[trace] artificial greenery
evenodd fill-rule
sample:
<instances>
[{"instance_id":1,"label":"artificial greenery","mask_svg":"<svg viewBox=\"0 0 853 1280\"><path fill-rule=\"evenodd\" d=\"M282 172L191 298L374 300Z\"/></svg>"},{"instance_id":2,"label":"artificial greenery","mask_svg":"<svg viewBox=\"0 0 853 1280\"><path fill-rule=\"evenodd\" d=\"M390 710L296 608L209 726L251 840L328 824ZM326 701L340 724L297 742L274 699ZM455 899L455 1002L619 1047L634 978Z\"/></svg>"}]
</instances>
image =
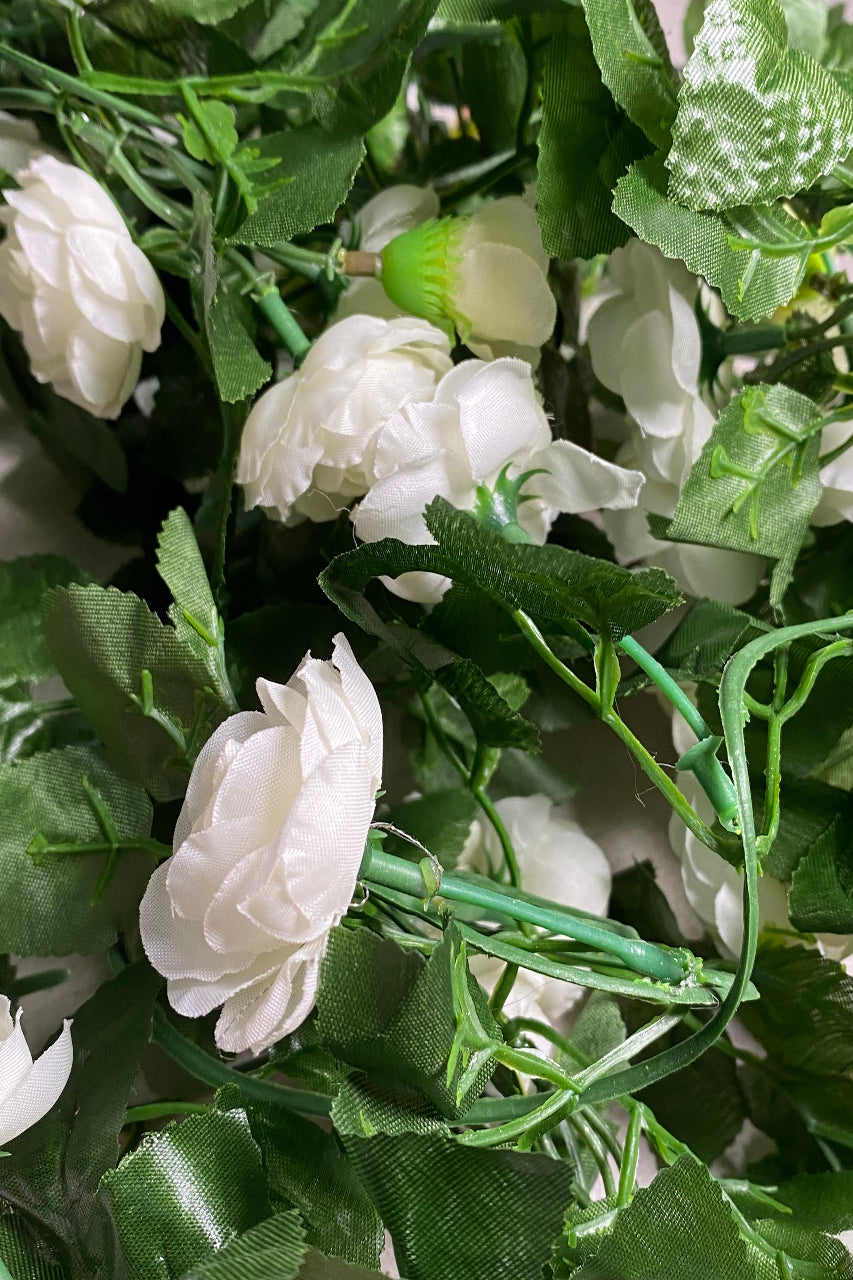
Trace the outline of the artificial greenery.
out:
<instances>
[{"instance_id":1,"label":"artificial greenery","mask_svg":"<svg viewBox=\"0 0 853 1280\"><path fill-rule=\"evenodd\" d=\"M853 1258L836 1234L853 1228L853 980L832 953L853 930L853 537L848 524L811 529L829 454L822 431L851 417L852 293L839 251L853 243L853 26L821 0L693 0L687 18L689 62L678 72L650 0L146 0L6 0L0 6L0 107L34 118L44 139L109 190L166 290L164 343L141 368L159 384L151 413L132 400L110 424L64 401L32 376L18 334L1 324L0 388L11 409L81 493L78 515L97 536L136 549L107 586L55 554L0 562L0 990L17 1000L67 974L18 975L17 958L101 954L105 978L74 1018L74 1071L59 1106L13 1143L0 1165L0 1276L17 1280L357 1280L378 1275L387 1231L401 1275L417 1280L661 1280L853 1277ZM567 516L539 547L514 519L524 496L505 476L467 512L436 496L426 511L429 546L387 539L355 546L347 519L285 527L243 510L232 485L241 431L256 392L300 365L358 270L359 212L371 195L400 183L434 184L443 213L472 212L491 196L519 195L533 182L559 317L538 373L558 433L586 446L591 406L621 407L588 364L578 310L606 255L636 235L708 282L699 302L708 397L718 394L732 356L753 361L690 471L671 517L649 517L659 539L768 556L767 574L747 604L689 601L663 569L617 565L601 531ZM342 628L380 693L419 794L381 795L352 906L329 939L315 1013L271 1050L233 1062L214 1048L209 1021L176 1016L139 944L138 905L153 868L169 855L177 812L198 753L227 715L255 708L255 678L286 679L308 647L321 654ZM511 793L567 800L575 785L554 759L554 734L595 716L704 849L736 869L744 896L743 944L734 960L706 938L687 942L646 866L617 876L608 920L530 896L495 802ZM631 728L633 699L655 687L700 740L679 764L704 790L704 810ZM576 985L583 1010L568 1030L513 1015L511 996L520 971ZM390 594L379 581L415 571L443 574L453 587L430 612ZM475 820L493 829L502 857L496 881L465 871L464 851ZM760 928L760 874L785 883L791 927L784 936ZM748 1123L765 1135L762 1159L732 1172L714 1164ZM490 999L469 969L471 957L491 957L502 973ZM804 285L825 301L823 319L800 314ZM667 633L647 646L634 633L662 619ZM639 1185L641 1147L657 1170Z\"/></svg>"}]
</instances>

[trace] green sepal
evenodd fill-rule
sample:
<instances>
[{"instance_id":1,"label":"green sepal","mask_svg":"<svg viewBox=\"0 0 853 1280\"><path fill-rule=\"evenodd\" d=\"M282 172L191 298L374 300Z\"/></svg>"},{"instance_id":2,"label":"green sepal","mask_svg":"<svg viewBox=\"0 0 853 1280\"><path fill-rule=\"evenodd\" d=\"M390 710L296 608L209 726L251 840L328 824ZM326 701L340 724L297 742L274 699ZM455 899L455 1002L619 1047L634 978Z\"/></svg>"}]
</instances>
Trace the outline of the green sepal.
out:
<instances>
[{"instance_id":1,"label":"green sepal","mask_svg":"<svg viewBox=\"0 0 853 1280\"><path fill-rule=\"evenodd\" d=\"M455 264L455 255L465 222L461 219L437 218L428 221L394 238L381 252L381 281L390 299L404 311L428 320L444 331L452 342L454 331L448 300L449 288Z\"/></svg>"}]
</instances>

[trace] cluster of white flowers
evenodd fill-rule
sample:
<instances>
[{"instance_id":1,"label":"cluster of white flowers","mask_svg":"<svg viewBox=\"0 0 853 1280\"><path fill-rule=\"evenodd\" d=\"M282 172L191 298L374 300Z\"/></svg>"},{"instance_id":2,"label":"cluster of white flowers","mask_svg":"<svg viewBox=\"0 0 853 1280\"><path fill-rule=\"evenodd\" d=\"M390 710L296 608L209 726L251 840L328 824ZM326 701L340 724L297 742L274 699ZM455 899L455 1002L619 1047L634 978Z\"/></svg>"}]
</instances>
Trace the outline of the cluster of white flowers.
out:
<instances>
[{"instance_id":1,"label":"cluster of white flowers","mask_svg":"<svg viewBox=\"0 0 853 1280\"><path fill-rule=\"evenodd\" d=\"M357 663L343 634L336 636L331 662L306 657L286 686L259 679L257 689L263 712L241 712L227 719L209 739L195 763L174 835L174 853L152 876L140 908L141 939L151 963L168 979L168 995L173 1007L186 1016L199 1017L222 1005L215 1041L225 1051L262 1050L300 1025L314 1004L322 961L330 932L346 912L352 899L382 772L382 718L375 691Z\"/></svg>"},{"instance_id":2,"label":"cluster of white flowers","mask_svg":"<svg viewBox=\"0 0 853 1280\"><path fill-rule=\"evenodd\" d=\"M605 526L620 559L627 564L642 559L668 570L690 595L710 595L729 604L743 603L754 592L765 565L761 557L711 548L660 542L649 533L646 512L672 516L687 476L711 433L715 416L700 395L701 336L694 311L699 282L681 263L667 259L655 248L635 239L611 255L606 285L592 303L595 307L585 327L593 370L603 385L623 398L629 415L628 434L616 458L621 464L639 469L647 477L640 506L631 512L605 516Z\"/></svg>"},{"instance_id":3,"label":"cluster of white flowers","mask_svg":"<svg viewBox=\"0 0 853 1280\"><path fill-rule=\"evenodd\" d=\"M33 1060L22 1029L20 1012L12 1020L10 1001L0 994L0 1150L43 1117L57 1102L69 1078L73 1061L70 1021L66 1020L58 1038L37 1060Z\"/></svg>"},{"instance_id":4,"label":"cluster of white flowers","mask_svg":"<svg viewBox=\"0 0 853 1280\"><path fill-rule=\"evenodd\" d=\"M357 496L362 498L351 513L357 535L367 543L391 536L413 545L432 542L422 516L427 505L438 494L464 510L474 506L478 486L492 487L508 465L515 473L542 469L528 484L534 497L519 506L519 522L534 542L543 543L559 511L576 513L635 506L644 479L641 473L608 462L568 441L554 441L536 392L530 365L507 356L490 362L473 359L451 367L445 336L425 321L352 315L330 327L309 354L300 372L261 395L246 422L237 473L249 507L261 506L286 521L331 519ZM430 604L440 598L448 583L432 574L406 574L386 585L404 597Z\"/></svg>"},{"instance_id":5,"label":"cluster of white flowers","mask_svg":"<svg viewBox=\"0 0 853 1280\"><path fill-rule=\"evenodd\" d=\"M606 915L612 883L611 869L603 851L574 820L561 815L547 796L536 794L528 796L511 796L498 801L495 806L513 844L525 892L595 915ZM520 970L504 1010L508 1016L536 1020L552 1025L570 1011L583 994L583 989L555 978L549 978L527 970ZM478 821L459 863L460 868L500 878L502 852L493 826ZM490 995L505 968L503 962L483 955L472 956L469 968ZM549 1051L552 1046L533 1035L538 1046Z\"/></svg>"}]
</instances>

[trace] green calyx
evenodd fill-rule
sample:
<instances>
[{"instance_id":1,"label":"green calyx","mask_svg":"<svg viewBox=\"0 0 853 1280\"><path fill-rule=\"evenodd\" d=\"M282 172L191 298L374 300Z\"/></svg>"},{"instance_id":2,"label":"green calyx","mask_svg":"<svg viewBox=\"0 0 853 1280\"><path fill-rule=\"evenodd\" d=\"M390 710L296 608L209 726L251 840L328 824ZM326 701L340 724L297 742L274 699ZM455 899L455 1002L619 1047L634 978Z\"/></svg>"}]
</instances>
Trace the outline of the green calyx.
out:
<instances>
[{"instance_id":1,"label":"green calyx","mask_svg":"<svg viewBox=\"0 0 853 1280\"><path fill-rule=\"evenodd\" d=\"M404 311L428 320L445 331L452 341L454 329L454 309L450 300L454 287L459 245L467 220L460 218L435 218L396 237L381 252L381 281L390 299Z\"/></svg>"},{"instance_id":2,"label":"green calyx","mask_svg":"<svg viewBox=\"0 0 853 1280\"><path fill-rule=\"evenodd\" d=\"M508 541L515 543L527 543L533 541L518 521L518 505L535 498L536 494L522 494L521 490L531 477L545 473L544 467L528 470L511 479L508 474L512 462L502 469L493 490L484 485L477 486L473 514L486 528L499 533Z\"/></svg>"}]
</instances>

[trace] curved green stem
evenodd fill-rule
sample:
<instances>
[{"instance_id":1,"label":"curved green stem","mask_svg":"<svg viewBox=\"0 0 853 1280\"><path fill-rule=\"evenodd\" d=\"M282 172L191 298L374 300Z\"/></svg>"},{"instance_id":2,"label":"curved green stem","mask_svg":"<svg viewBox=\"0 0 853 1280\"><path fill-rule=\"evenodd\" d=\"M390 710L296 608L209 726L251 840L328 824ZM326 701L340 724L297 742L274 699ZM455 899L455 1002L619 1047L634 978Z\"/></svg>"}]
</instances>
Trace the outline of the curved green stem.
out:
<instances>
[{"instance_id":1,"label":"curved green stem","mask_svg":"<svg viewBox=\"0 0 853 1280\"><path fill-rule=\"evenodd\" d=\"M169 1021L163 1010L156 1007L153 1024L153 1040L176 1062L195 1078L213 1088L235 1085L244 1096L254 1101L285 1107L305 1115L327 1116L330 1112L333 1100L325 1095L278 1085L253 1078L233 1069L186 1038Z\"/></svg>"},{"instance_id":2,"label":"curved green stem","mask_svg":"<svg viewBox=\"0 0 853 1280\"><path fill-rule=\"evenodd\" d=\"M276 284L264 279L263 273L259 273L243 254L236 250L230 249L225 252L229 261L238 268L252 287L252 298L292 355L297 363L302 361L310 348L311 344L280 295Z\"/></svg>"}]
</instances>

